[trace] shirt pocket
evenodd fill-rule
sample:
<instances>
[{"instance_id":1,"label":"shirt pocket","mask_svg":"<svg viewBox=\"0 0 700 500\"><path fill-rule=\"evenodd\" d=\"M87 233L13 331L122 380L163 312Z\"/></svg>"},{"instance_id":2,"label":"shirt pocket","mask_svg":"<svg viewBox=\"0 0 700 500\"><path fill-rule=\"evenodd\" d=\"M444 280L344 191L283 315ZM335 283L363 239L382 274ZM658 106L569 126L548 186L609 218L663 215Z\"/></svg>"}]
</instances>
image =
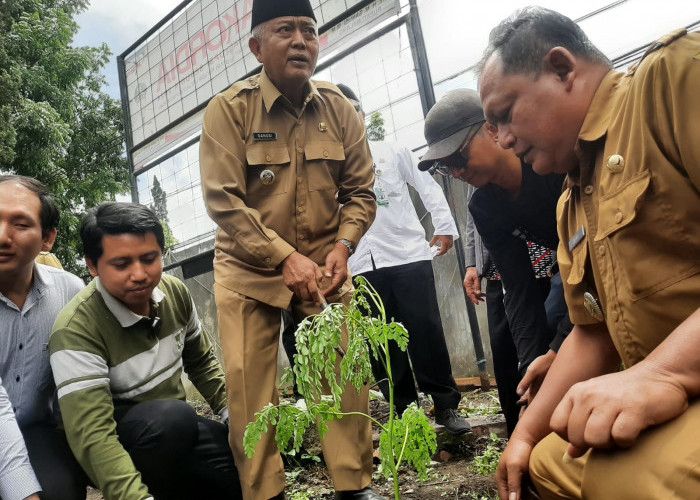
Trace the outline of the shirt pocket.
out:
<instances>
[{"instance_id":1,"label":"shirt pocket","mask_svg":"<svg viewBox=\"0 0 700 500\"><path fill-rule=\"evenodd\" d=\"M580 285L584 280L588 258L588 247L587 236L584 235L581 240L570 253L558 251L558 258L557 262L560 269L566 268L567 283L573 286Z\"/></svg>"},{"instance_id":2,"label":"shirt pocket","mask_svg":"<svg viewBox=\"0 0 700 500\"><path fill-rule=\"evenodd\" d=\"M246 146L247 175L246 182L246 192L248 196L269 196L288 192L290 166L291 162L289 152L286 143L261 142ZM270 173L272 177L270 182ZM266 184L264 180L269 182Z\"/></svg>"},{"instance_id":3,"label":"shirt pocket","mask_svg":"<svg viewBox=\"0 0 700 500\"><path fill-rule=\"evenodd\" d=\"M585 228L584 221L577 217L578 211L570 206L576 202L572 198L572 189L567 189L562 196L557 211L561 234L568 237L560 241L557 253L557 261L562 278L567 282L564 288L570 319L575 324L588 324L597 323L584 306L584 294L588 291L594 291L595 285L590 283L591 278L588 274L589 262L588 235L582 230ZM583 232L579 237L578 232Z\"/></svg>"},{"instance_id":4,"label":"shirt pocket","mask_svg":"<svg viewBox=\"0 0 700 500\"><path fill-rule=\"evenodd\" d=\"M305 167L309 189L309 191L334 190L338 189L338 184L341 167L345 159L344 148L342 142L328 141L319 141L308 144L305 148L305 156L306 160Z\"/></svg>"},{"instance_id":5,"label":"shirt pocket","mask_svg":"<svg viewBox=\"0 0 700 500\"><path fill-rule=\"evenodd\" d=\"M694 267L687 257L679 256L673 249L677 241L678 229L663 213L665 203L654 198L651 175L649 171L644 171L632 178L615 191L600 199L598 209L598 229L593 241L599 242L607 239L613 266L621 272L621 277L627 280L632 300L639 300L663 289L687 277Z\"/></svg>"}]
</instances>

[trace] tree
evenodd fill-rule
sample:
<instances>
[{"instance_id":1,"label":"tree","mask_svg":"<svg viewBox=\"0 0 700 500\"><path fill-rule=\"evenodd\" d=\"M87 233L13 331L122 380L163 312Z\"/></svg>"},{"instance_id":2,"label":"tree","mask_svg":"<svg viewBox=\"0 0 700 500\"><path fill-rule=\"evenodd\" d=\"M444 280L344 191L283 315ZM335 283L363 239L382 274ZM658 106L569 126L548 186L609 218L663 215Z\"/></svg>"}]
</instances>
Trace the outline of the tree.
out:
<instances>
[{"instance_id":1,"label":"tree","mask_svg":"<svg viewBox=\"0 0 700 500\"><path fill-rule=\"evenodd\" d=\"M153 186L151 191L153 202L150 208L153 209L159 219L167 225L169 221L167 207L167 196L155 174L153 180Z\"/></svg>"},{"instance_id":2,"label":"tree","mask_svg":"<svg viewBox=\"0 0 700 500\"><path fill-rule=\"evenodd\" d=\"M106 81L101 72L111 53L105 43L98 47L71 47L78 26L73 18L87 8L87 0L4 0L0 5L0 171L34 177L48 185L61 210L61 220L54 251L67 269L80 275L86 275L84 267L78 264L81 248L78 231L81 214L87 209L127 191L129 186L129 169L124 153L124 126L120 103L102 91Z\"/></svg>"},{"instance_id":3,"label":"tree","mask_svg":"<svg viewBox=\"0 0 700 500\"><path fill-rule=\"evenodd\" d=\"M386 131L384 127L384 120L381 115L381 113L376 112L371 115L369 124L366 128L368 140L373 141L382 141L385 139Z\"/></svg>"},{"instance_id":4,"label":"tree","mask_svg":"<svg viewBox=\"0 0 700 500\"><path fill-rule=\"evenodd\" d=\"M156 214L160 221L164 231L166 252L179 242L174 236L170 227L167 206L167 196L156 176L154 174L153 181L153 186L151 191L153 202L150 207Z\"/></svg>"}]
</instances>

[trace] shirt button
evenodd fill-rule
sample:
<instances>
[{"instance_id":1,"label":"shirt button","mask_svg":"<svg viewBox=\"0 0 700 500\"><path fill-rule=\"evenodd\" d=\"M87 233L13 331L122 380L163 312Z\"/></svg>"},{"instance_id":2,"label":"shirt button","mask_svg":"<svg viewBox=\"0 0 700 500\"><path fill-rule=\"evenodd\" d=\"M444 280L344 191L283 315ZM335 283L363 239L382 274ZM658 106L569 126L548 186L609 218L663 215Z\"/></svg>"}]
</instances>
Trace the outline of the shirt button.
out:
<instances>
[{"instance_id":1,"label":"shirt button","mask_svg":"<svg viewBox=\"0 0 700 500\"><path fill-rule=\"evenodd\" d=\"M304 211L304 207L298 207L297 211L300 213L303 213Z\"/></svg>"},{"instance_id":2,"label":"shirt button","mask_svg":"<svg viewBox=\"0 0 700 500\"><path fill-rule=\"evenodd\" d=\"M599 254L602 258L606 253L606 249L604 245L600 245L598 250L599 252Z\"/></svg>"},{"instance_id":3,"label":"shirt button","mask_svg":"<svg viewBox=\"0 0 700 500\"><path fill-rule=\"evenodd\" d=\"M299 147L298 146L297 151L299 154L303 154L304 151L303 148Z\"/></svg>"},{"instance_id":4,"label":"shirt button","mask_svg":"<svg viewBox=\"0 0 700 500\"><path fill-rule=\"evenodd\" d=\"M271 156L269 155L268 154L265 158L267 162L270 162L271 160Z\"/></svg>"},{"instance_id":5,"label":"shirt button","mask_svg":"<svg viewBox=\"0 0 700 500\"><path fill-rule=\"evenodd\" d=\"M623 219L623 215L622 212L617 212L614 219L617 224L621 223Z\"/></svg>"},{"instance_id":6,"label":"shirt button","mask_svg":"<svg viewBox=\"0 0 700 500\"><path fill-rule=\"evenodd\" d=\"M325 158L329 157L329 153L328 151L324 151L323 153L324 157L327 157Z\"/></svg>"},{"instance_id":7,"label":"shirt button","mask_svg":"<svg viewBox=\"0 0 700 500\"><path fill-rule=\"evenodd\" d=\"M588 195L592 194L594 190L594 187L591 185L586 185L584 189L584 193Z\"/></svg>"},{"instance_id":8,"label":"shirt button","mask_svg":"<svg viewBox=\"0 0 700 500\"><path fill-rule=\"evenodd\" d=\"M15 380L18 382L20 381L20 377L21 376L17 375Z\"/></svg>"},{"instance_id":9,"label":"shirt button","mask_svg":"<svg viewBox=\"0 0 700 500\"><path fill-rule=\"evenodd\" d=\"M265 262L269 264L271 262L271 258L267 257L265 258Z\"/></svg>"},{"instance_id":10,"label":"shirt button","mask_svg":"<svg viewBox=\"0 0 700 500\"><path fill-rule=\"evenodd\" d=\"M19 350L22 350L23 348L23 344L20 343L19 346Z\"/></svg>"},{"instance_id":11,"label":"shirt button","mask_svg":"<svg viewBox=\"0 0 700 500\"><path fill-rule=\"evenodd\" d=\"M299 240L303 240L304 239L304 235L303 234L299 234L298 237Z\"/></svg>"}]
</instances>

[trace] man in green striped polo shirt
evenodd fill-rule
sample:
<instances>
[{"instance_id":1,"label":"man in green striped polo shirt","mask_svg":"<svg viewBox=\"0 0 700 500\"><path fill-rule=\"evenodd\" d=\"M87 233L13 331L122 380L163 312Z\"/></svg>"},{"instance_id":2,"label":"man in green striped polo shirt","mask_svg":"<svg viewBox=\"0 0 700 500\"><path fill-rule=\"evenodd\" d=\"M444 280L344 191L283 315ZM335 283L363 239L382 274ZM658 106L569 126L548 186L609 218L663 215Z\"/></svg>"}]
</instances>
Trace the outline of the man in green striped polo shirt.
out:
<instances>
[{"instance_id":1,"label":"man in green striped polo shirt","mask_svg":"<svg viewBox=\"0 0 700 500\"><path fill-rule=\"evenodd\" d=\"M145 206L129 203L104 203L89 211L82 221L81 234L87 265L95 279L64 308L56 321L49 348L66 435L77 460L107 500L218 498L236 499L241 497L238 476L228 444L226 425L201 417L187 404L181 376L183 369L214 411L226 421L228 416L223 371L202 328L191 296L181 280L162 274L163 229L155 213Z\"/></svg>"}]
</instances>

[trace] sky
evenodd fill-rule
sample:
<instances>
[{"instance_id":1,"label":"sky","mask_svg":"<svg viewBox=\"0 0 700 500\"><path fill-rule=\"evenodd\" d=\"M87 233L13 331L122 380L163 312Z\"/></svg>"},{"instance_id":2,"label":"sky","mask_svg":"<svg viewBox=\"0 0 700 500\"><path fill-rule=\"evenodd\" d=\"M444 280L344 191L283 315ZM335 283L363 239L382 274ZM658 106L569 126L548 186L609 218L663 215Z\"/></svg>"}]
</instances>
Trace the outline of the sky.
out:
<instances>
[{"instance_id":1,"label":"sky","mask_svg":"<svg viewBox=\"0 0 700 500\"><path fill-rule=\"evenodd\" d=\"M104 72L109 86L106 90L113 98L119 98L119 87L116 60L116 56L122 53L173 9L180 4L182 0L91 0L89 10L77 17L80 30L74 40L74 46L97 46L104 42L108 45L113 54Z\"/></svg>"}]
</instances>

